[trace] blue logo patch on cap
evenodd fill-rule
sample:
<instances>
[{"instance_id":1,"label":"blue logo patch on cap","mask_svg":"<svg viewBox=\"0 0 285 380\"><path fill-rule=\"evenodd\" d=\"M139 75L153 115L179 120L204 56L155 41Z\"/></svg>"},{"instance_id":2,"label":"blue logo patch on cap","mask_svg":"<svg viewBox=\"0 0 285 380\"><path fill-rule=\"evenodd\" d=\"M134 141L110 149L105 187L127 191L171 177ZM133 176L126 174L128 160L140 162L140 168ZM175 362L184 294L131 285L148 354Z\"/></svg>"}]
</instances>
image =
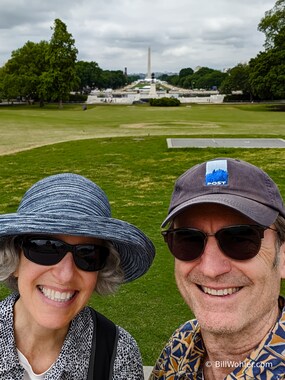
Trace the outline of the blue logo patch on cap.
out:
<instances>
[{"instance_id":1,"label":"blue logo patch on cap","mask_svg":"<svg viewBox=\"0 0 285 380\"><path fill-rule=\"evenodd\" d=\"M227 164L227 160L217 160L215 161L211 161L207 162L206 166L205 183L208 186L221 186L228 185L228 177Z\"/></svg>"}]
</instances>

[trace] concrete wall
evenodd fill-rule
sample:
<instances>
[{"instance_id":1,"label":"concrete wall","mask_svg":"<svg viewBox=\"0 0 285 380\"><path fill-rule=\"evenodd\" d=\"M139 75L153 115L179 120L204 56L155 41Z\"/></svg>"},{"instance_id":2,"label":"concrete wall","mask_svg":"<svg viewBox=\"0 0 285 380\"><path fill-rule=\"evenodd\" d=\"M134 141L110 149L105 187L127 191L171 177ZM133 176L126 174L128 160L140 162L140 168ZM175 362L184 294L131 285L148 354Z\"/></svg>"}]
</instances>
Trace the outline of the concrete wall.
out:
<instances>
[{"instance_id":1,"label":"concrete wall","mask_svg":"<svg viewBox=\"0 0 285 380\"><path fill-rule=\"evenodd\" d=\"M133 104L134 101L139 101L142 99L152 98L146 93L129 93L123 95L120 97L116 97L116 94L112 95L113 94L107 94L103 97L96 95L89 95L86 104L102 104L106 103L111 104ZM157 98L164 97L174 97L179 99L181 103L185 104L192 103L209 103L214 104L223 103L224 95L218 94L200 97L199 96L191 97L183 97L178 94L171 94L167 93L161 94L157 93Z\"/></svg>"}]
</instances>

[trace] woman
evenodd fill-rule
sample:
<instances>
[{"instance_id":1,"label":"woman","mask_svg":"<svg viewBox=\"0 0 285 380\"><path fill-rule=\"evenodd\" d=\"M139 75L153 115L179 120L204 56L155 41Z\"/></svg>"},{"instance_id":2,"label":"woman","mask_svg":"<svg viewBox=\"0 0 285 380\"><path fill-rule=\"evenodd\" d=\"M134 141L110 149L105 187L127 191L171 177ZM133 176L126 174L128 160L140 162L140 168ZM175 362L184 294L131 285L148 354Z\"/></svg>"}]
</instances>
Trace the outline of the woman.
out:
<instances>
[{"instance_id":1,"label":"woman","mask_svg":"<svg viewBox=\"0 0 285 380\"><path fill-rule=\"evenodd\" d=\"M48 177L34 184L25 194L19 206L17 213L0 216L0 233L1 241L0 264L0 279L16 291L0 303L0 378L7 380L33 379L55 380L59 379L70 380L100 379L129 380L144 379L140 354L136 343L130 334L120 327L116 327L109 321L104 321L104 317L94 314L90 308L86 306L94 290L101 295L113 293L121 283L129 282L143 275L149 268L153 260L155 252L151 241L136 227L126 222L112 218L109 203L105 193L95 184L86 178L75 174L66 173Z\"/></svg>"}]
</instances>

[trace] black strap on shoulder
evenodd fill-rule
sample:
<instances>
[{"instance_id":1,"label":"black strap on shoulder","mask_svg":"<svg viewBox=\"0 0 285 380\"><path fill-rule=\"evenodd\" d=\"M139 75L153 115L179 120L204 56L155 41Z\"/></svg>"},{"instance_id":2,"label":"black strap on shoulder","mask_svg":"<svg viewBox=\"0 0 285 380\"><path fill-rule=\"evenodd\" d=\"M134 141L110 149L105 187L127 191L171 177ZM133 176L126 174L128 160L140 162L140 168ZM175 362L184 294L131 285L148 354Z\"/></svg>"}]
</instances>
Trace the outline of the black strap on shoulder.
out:
<instances>
[{"instance_id":1,"label":"black strap on shoulder","mask_svg":"<svg viewBox=\"0 0 285 380\"><path fill-rule=\"evenodd\" d=\"M88 376L87 380L107 380L112 379L113 370L113 366L115 358L117 345L118 335L118 330L116 325L111 321L104 316L93 309L89 308L91 312L94 323L93 337Z\"/></svg>"}]
</instances>

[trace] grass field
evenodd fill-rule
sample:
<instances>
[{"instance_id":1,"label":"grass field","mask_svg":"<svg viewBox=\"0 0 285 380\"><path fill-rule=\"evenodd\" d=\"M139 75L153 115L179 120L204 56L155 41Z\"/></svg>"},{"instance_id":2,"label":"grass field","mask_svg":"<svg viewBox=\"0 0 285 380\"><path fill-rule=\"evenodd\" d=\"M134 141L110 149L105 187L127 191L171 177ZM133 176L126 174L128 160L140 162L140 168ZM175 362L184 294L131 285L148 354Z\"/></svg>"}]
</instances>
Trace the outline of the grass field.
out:
<instances>
[{"instance_id":1,"label":"grass field","mask_svg":"<svg viewBox=\"0 0 285 380\"><path fill-rule=\"evenodd\" d=\"M249 135L256 137L261 136L274 137L284 135L284 112L268 112L269 106L261 105L195 105L165 108L142 106L88 106L88 111L82 111L81 105L65 106L61 111L55 106L40 108L35 105L31 107L0 107L0 131L1 137L0 154L5 154L21 150L63 141L103 137L130 136L183 135L189 135L194 137L207 136L234 136L245 137Z\"/></svg>"},{"instance_id":2,"label":"grass field","mask_svg":"<svg viewBox=\"0 0 285 380\"><path fill-rule=\"evenodd\" d=\"M144 107L99 106L90 107L84 113L80 106L65 107L62 111L52 107L42 109L35 107L0 107L1 156L0 157L0 213L14 212L25 190L41 177L60 172L73 172L84 175L93 180L106 191L110 200L114 217L125 219L141 228L154 242L157 252L154 264L146 275L133 283L124 285L116 295L105 298L94 296L91 301L92 305L132 333L138 342L141 349L145 365L152 365L164 344L175 328L192 316L179 295L175 285L173 274L173 260L166 248L160 235L160 224L166 215L169 201L175 179L185 170L196 163L215 157L230 156L246 160L259 166L269 173L279 186L282 193L285 198L285 149L230 149L222 148L167 150L166 137L175 135L215 137L285 137L285 123L284 112L269 112L266 106L252 105L236 106L232 105L206 106L201 105L171 109L160 109ZM0 290L0 299L9 293L3 286Z\"/></svg>"}]
</instances>

